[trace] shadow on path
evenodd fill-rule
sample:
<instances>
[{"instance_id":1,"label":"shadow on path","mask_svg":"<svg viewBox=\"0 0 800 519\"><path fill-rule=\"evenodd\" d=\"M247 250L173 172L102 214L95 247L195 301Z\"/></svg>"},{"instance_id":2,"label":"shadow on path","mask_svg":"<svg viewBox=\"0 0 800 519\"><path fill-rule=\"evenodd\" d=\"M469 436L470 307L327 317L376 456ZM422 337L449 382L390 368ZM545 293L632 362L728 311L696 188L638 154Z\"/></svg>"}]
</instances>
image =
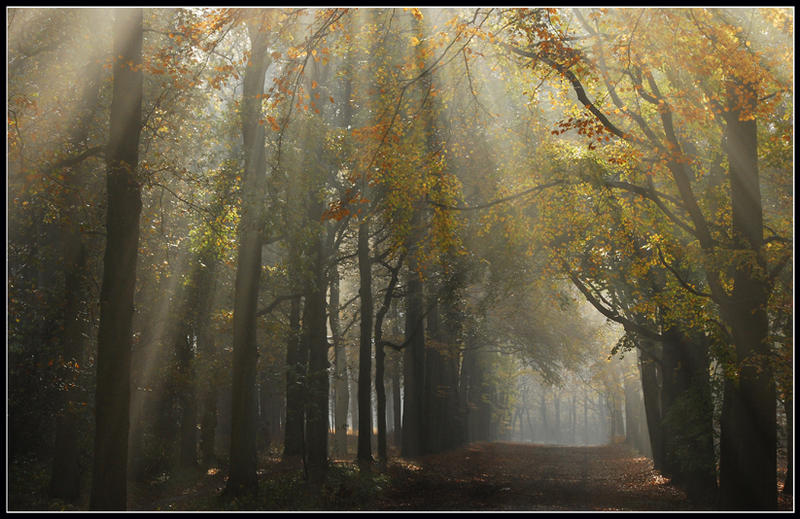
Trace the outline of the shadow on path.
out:
<instances>
[{"instance_id":1,"label":"shadow on path","mask_svg":"<svg viewBox=\"0 0 800 519\"><path fill-rule=\"evenodd\" d=\"M379 503L381 509L408 510L688 510L693 508L687 501L685 493L673 486L653 468L652 461L624 445L581 447L548 446L522 443L476 443L450 452L429 456L417 462L400 459L390 467L395 484Z\"/></svg>"}]
</instances>

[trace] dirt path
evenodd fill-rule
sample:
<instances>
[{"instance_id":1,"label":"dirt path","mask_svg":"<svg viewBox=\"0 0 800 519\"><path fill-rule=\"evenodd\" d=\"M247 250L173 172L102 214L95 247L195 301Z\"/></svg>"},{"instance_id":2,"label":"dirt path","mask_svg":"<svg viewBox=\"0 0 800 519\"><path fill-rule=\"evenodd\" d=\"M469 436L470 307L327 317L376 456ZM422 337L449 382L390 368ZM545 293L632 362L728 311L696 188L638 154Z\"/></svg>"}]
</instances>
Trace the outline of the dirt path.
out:
<instances>
[{"instance_id":1,"label":"dirt path","mask_svg":"<svg viewBox=\"0 0 800 519\"><path fill-rule=\"evenodd\" d=\"M672 486L652 468L652 461L636 454L625 446L569 447L547 446L518 443L477 443L452 452L428 457L418 463L400 461L391 468L396 484L380 501L380 508L400 510L685 510L691 508L684 493Z\"/></svg>"},{"instance_id":2,"label":"dirt path","mask_svg":"<svg viewBox=\"0 0 800 519\"><path fill-rule=\"evenodd\" d=\"M415 460L392 458L386 473L373 472L361 473L353 461L338 461L323 490L310 490L303 482L299 465L271 458L259 472L262 490L259 498L240 509L267 510L514 510L523 511L606 510L679 511L696 509L687 500L686 495L653 469L652 460L639 455L625 445L582 447L547 446L523 443L475 443L452 451ZM131 493L131 510L214 510L230 509L216 498L226 483L223 473L213 470L205 474L175 478L164 484L136 486ZM791 499L782 495L780 510L791 510Z\"/></svg>"}]
</instances>

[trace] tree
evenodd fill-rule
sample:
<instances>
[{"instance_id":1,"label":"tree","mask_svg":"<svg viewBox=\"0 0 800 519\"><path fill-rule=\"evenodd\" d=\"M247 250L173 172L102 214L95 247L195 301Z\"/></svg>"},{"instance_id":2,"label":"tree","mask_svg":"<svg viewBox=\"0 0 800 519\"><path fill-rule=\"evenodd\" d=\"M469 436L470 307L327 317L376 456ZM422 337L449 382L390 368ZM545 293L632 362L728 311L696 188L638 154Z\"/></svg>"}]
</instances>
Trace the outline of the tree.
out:
<instances>
[{"instance_id":1,"label":"tree","mask_svg":"<svg viewBox=\"0 0 800 519\"><path fill-rule=\"evenodd\" d=\"M265 73L271 61L268 52L267 13L259 11L246 20L251 49L243 86L241 118L245 160L242 195L242 213L239 231L239 247L234 308L232 416L230 464L230 476L225 490L231 495L255 492L257 487L256 464L256 394L255 390L257 345L255 340L257 303L261 264L262 232L266 183L265 130L260 121L262 116L261 99L264 89Z\"/></svg>"},{"instance_id":2,"label":"tree","mask_svg":"<svg viewBox=\"0 0 800 519\"><path fill-rule=\"evenodd\" d=\"M107 189L107 231L101 299L100 327L98 337L97 376L95 412L96 419L94 465L90 508L96 510L124 510L127 505L127 462L130 390L131 327L139 233L139 216L141 208L141 188L137 173L139 137L141 129L142 77L142 9L120 9L115 12L114 54L120 57L114 63L113 95L109 143L106 154L108 166Z\"/></svg>"}]
</instances>

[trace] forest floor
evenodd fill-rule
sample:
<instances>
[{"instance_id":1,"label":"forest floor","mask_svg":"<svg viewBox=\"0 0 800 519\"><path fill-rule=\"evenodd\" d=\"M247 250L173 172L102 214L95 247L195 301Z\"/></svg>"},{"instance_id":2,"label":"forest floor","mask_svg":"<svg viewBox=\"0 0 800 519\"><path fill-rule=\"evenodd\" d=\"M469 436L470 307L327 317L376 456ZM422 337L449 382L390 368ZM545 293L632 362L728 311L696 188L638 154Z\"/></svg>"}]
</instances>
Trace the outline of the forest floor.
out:
<instances>
[{"instance_id":1,"label":"forest floor","mask_svg":"<svg viewBox=\"0 0 800 519\"><path fill-rule=\"evenodd\" d=\"M652 468L652 460L638 454L624 444L583 447L552 446L527 443L494 442L470 444L455 450L414 460L392 457L385 470L360 470L353 461L336 460L331 463L325 483L315 487L305 481L300 460L284 461L275 456L260 459L258 495L253 498L230 501L219 497L225 485L225 473L220 468L167 474L146 483L129 482L128 495L129 509L142 511L197 510L311 510L480 511L561 511L605 510L680 511L704 509L689 502L685 494ZM9 489L9 510L85 510L88 506L88 492L74 505L46 498L47 471L45 465L35 470L32 462L24 467L10 467L13 481ZM779 510L792 510L792 497L779 493ZM781 487L785 473L778 475ZM83 487L88 490L88 479Z\"/></svg>"},{"instance_id":2,"label":"forest floor","mask_svg":"<svg viewBox=\"0 0 800 519\"><path fill-rule=\"evenodd\" d=\"M248 501L221 502L217 497L225 483L223 474L212 469L199 480L175 493L175 484L165 485L160 496L157 486L130 496L132 510L192 510L225 509L253 510L526 510L683 510L702 509L689 503L684 493L653 469L652 461L622 444L586 447L549 446L524 443L495 443L473 443L456 450L411 461L393 457L384 471L359 471L355 463L342 461L332 463L326 483L315 489L304 483L301 469L295 464L282 462L276 458L267 460L260 474L259 497ZM791 510L791 498L782 495L780 509Z\"/></svg>"}]
</instances>

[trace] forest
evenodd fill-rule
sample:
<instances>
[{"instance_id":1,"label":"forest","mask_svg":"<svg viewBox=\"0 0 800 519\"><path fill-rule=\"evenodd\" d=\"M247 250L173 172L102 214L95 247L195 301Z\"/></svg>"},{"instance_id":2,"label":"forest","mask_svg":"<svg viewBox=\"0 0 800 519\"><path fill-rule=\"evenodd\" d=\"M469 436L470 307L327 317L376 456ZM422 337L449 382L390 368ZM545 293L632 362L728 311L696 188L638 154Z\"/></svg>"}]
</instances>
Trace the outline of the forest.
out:
<instances>
[{"instance_id":1,"label":"forest","mask_svg":"<svg viewBox=\"0 0 800 519\"><path fill-rule=\"evenodd\" d=\"M155 8L7 8L7 302L6 511L591 510L793 510L794 8Z\"/></svg>"}]
</instances>

